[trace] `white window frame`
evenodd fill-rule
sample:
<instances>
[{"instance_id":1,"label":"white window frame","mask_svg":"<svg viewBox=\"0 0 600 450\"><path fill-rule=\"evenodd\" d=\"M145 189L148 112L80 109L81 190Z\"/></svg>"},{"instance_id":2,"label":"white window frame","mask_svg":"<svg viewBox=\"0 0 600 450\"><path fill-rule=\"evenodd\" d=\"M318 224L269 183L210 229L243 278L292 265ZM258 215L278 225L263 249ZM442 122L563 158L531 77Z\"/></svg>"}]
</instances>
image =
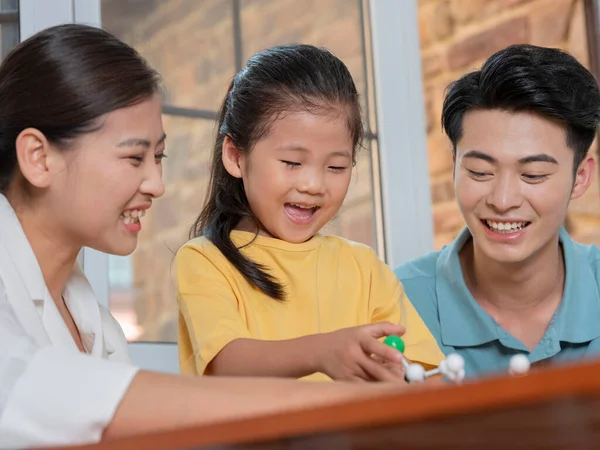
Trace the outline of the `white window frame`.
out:
<instances>
[{"instance_id":1,"label":"white window frame","mask_svg":"<svg viewBox=\"0 0 600 450\"><path fill-rule=\"evenodd\" d=\"M426 138L426 130L418 22L418 0L370 0L371 35L376 95L376 105L384 236L387 264L393 267L434 250L433 224Z\"/></svg>"}]
</instances>

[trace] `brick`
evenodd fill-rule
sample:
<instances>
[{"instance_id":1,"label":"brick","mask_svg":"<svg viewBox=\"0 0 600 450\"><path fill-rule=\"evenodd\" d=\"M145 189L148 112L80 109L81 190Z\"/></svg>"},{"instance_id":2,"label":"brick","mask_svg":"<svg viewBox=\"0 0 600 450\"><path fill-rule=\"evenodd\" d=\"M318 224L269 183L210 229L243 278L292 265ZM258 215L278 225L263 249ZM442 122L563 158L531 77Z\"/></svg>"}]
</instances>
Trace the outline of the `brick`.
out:
<instances>
[{"instance_id":1,"label":"brick","mask_svg":"<svg viewBox=\"0 0 600 450\"><path fill-rule=\"evenodd\" d=\"M430 2L428 4L422 0L419 1L418 16L419 34L420 46L421 50L428 48L433 40L431 34L430 23L429 19L430 11L433 8Z\"/></svg>"},{"instance_id":2,"label":"brick","mask_svg":"<svg viewBox=\"0 0 600 450\"><path fill-rule=\"evenodd\" d=\"M420 37L428 44L431 42L444 40L452 35L454 28L454 21L451 12L450 6L448 1L438 1L423 6L419 11L419 26Z\"/></svg>"},{"instance_id":3,"label":"brick","mask_svg":"<svg viewBox=\"0 0 600 450\"><path fill-rule=\"evenodd\" d=\"M567 50L584 65L589 68L589 58L587 40L587 30L584 6L582 0L577 0L575 3L571 19L569 26Z\"/></svg>"},{"instance_id":4,"label":"brick","mask_svg":"<svg viewBox=\"0 0 600 450\"><path fill-rule=\"evenodd\" d=\"M434 205L445 202L453 201L455 197L454 188L453 181L451 173L442 177L436 178L432 178L431 183L431 198Z\"/></svg>"},{"instance_id":5,"label":"brick","mask_svg":"<svg viewBox=\"0 0 600 450\"><path fill-rule=\"evenodd\" d=\"M425 105L424 104L426 124L426 130L429 134L433 128L436 121L436 118L434 110L434 103L433 94L431 89L426 88L424 95L424 99Z\"/></svg>"},{"instance_id":6,"label":"brick","mask_svg":"<svg viewBox=\"0 0 600 450\"><path fill-rule=\"evenodd\" d=\"M435 50L430 52L424 53L422 54L421 59L423 75L426 78L432 77L440 73L444 70L445 66L445 60L439 51Z\"/></svg>"},{"instance_id":7,"label":"brick","mask_svg":"<svg viewBox=\"0 0 600 450\"><path fill-rule=\"evenodd\" d=\"M526 42L528 37L528 22L526 17L521 16L510 19L497 25L492 28L483 30L469 36L465 39L457 42L448 49L448 64L450 71L467 68L471 64L480 60L486 59L494 53L512 44Z\"/></svg>"},{"instance_id":8,"label":"brick","mask_svg":"<svg viewBox=\"0 0 600 450\"><path fill-rule=\"evenodd\" d=\"M454 202L447 202L433 206L433 217L434 229L436 233L451 233L461 229L464 225L464 221L456 203Z\"/></svg>"},{"instance_id":9,"label":"brick","mask_svg":"<svg viewBox=\"0 0 600 450\"><path fill-rule=\"evenodd\" d=\"M495 0L450 0L449 5L449 9L454 21L458 24L465 24L484 15L484 11L497 1Z\"/></svg>"},{"instance_id":10,"label":"brick","mask_svg":"<svg viewBox=\"0 0 600 450\"><path fill-rule=\"evenodd\" d=\"M152 16L156 11L162 2L161 0L149 0L134 2L118 0L102 0L101 5L101 16L107 20L103 20L103 28L112 33L118 36L122 36L131 31L132 23L137 27L141 18Z\"/></svg>"},{"instance_id":11,"label":"brick","mask_svg":"<svg viewBox=\"0 0 600 450\"><path fill-rule=\"evenodd\" d=\"M519 6L526 3L531 3L537 0L502 0L499 2L503 9L504 8L511 8L517 6ZM537 13L539 10L536 5L536 9L533 13ZM561 1L563 0L559 0L557 1Z\"/></svg>"},{"instance_id":12,"label":"brick","mask_svg":"<svg viewBox=\"0 0 600 450\"><path fill-rule=\"evenodd\" d=\"M453 160L451 144L447 137L440 130L436 130L428 135L427 142L427 146L429 161L429 172L431 176L452 172L453 164Z\"/></svg>"},{"instance_id":13,"label":"brick","mask_svg":"<svg viewBox=\"0 0 600 450\"><path fill-rule=\"evenodd\" d=\"M553 46L566 39L573 5L573 0L562 0L560 1L550 0L535 4L535 14L530 14L530 43L535 45L544 46Z\"/></svg>"}]
</instances>

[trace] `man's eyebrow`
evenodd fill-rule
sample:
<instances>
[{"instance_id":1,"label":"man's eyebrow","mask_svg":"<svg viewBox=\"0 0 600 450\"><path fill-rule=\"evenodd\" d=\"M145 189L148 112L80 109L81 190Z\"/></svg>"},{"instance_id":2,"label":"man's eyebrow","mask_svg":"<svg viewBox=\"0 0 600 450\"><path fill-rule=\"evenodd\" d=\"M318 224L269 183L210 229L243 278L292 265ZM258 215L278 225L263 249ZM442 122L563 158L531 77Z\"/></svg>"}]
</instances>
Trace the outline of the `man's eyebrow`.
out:
<instances>
[{"instance_id":1,"label":"man's eyebrow","mask_svg":"<svg viewBox=\"0 0 600 450\"><path fill-rule=\"evenodd\" d=\"M481 159L490 163L496 163L497 161L495 158L483 152L476 150L470 150L463 154L463 158L480 159Z\"/></svg>"},{"instance_id":2,"label":"man's eyebrow","mask_svg":"<svg viewBox=\"0 0 600 450\"><path fill-rule=\"evenodd\" d=\"M555 164L559 164L557 160L551 156L547 154L536 154L538 155L533 155L522 158L519 161L520 164L526 164L536 162L545 162Z\"/></svg>"}]
</instances>

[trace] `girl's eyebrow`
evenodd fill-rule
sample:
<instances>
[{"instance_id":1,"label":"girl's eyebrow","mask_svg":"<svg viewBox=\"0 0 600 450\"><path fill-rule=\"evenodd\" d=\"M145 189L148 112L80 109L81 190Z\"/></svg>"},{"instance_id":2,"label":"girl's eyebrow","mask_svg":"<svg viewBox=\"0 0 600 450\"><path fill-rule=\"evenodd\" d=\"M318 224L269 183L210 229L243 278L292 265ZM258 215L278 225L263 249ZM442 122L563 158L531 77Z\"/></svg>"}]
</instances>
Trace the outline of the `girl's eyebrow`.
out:
<instances>
[{"instance_id":1,"label":"girl's eyebrow","mask_svg":"<svg viewBox=\"0 0 600 450\"><path fill-rule=\"evenodd\" d=\"M309 150L301 146L296 145L292 145L290 146L284 146L279 148L278 150L281 151L295 151L303 153L309 152L307 151ZM351 153L347 151L343 150L338 150L340 151L334 151L330 153L330 156L340 156L342 157L351 158Z\"/></svg>"}]
</instances>

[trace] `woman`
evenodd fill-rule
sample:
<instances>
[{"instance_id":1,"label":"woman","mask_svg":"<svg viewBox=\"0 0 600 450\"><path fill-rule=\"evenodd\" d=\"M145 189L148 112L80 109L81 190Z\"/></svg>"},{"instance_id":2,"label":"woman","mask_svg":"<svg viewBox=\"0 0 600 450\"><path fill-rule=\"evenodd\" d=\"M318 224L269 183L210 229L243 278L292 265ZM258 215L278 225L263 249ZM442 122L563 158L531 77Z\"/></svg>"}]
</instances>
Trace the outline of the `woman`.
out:
<instances>
[{"instance_id":1,"label":"woman","mask_svg":"<svg viewBox=\"0 0 600 450\"><path fill-rule=\"evenodd\" d=\"M100 29L78 25L64 25L44 30L18 46L0 66L0 259L0 445L9 448L94 442L98 440L327 402L382 391L382 387L359 388L355 386L307 384L290 381L232 379L197 379L139 371L129 363L125 337L110 313L97 303L89 284L75 260L84 245L110 254L127 255L135 249L144 213L162 193L161 162L164 157L165 135L162 126L158 76L132 48Z\"/></svg>"}]
</instances>

